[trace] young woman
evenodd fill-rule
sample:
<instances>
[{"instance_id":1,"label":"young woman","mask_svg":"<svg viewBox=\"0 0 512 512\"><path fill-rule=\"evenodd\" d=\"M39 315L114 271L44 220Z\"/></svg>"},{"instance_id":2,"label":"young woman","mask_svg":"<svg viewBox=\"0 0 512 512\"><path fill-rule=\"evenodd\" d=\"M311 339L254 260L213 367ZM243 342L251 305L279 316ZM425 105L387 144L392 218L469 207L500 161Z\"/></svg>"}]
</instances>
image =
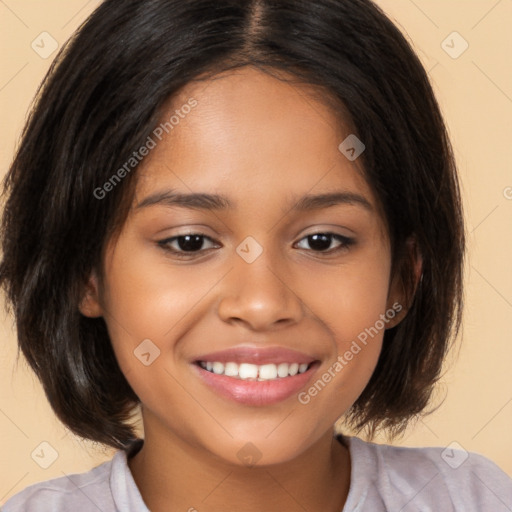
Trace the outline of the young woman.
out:
<instances>
[{"instance_id":1,"label":"young woman","mask_svg":"<svg viewBox=\"0 0 512 512\"><path fill-rule=\"evenodd\" d=\"M460 324L464 230L455 164L440 112L423 67L399 31L370 0L190 0L105 0L61 52L44 83L6 181L0 278L15 314L20 348L40 379L55 413L75 434L119 449L113 459L87 472L32 485L8 501L3 511L281 511L504 511L512 509L512 481L492 462L476 454L449 453L459 464L448 464L442 448L402 448L375 444L335 431L337 419L372 433L382 428L397 434L426 407L447 350ZM145 439L137 439L131 420L140 406Z\"/></svg>"}]
</instances>

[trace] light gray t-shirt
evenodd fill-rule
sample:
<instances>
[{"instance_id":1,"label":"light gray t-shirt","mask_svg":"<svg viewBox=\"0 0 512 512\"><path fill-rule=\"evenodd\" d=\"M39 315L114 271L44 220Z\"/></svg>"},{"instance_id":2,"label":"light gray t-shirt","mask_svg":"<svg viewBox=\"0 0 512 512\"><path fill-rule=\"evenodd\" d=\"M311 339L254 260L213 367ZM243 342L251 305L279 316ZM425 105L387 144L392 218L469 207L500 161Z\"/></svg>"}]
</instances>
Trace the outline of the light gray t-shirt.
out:
<instances>
[{"instance_id":1,"label":"light gray t-shirt","mask_svg":"<svg viewBox=\"0 0 512 512\"><path fill-rule=\"evenodd\" d=\"M349 448L352 466L350 488L347 500L342 512L512 512L512 479L491 461L480 455L444 448L421 448L399 447L369 443L355 437L340 436ZM137 452L143 444L140 440L129 452L118 451L112 459L85 473L71 475L32 485L11 498L2 508L2 512L88 512L100 510L104 512L148 512L127 464L127 457Z\"/></svg>"}]
</instances>

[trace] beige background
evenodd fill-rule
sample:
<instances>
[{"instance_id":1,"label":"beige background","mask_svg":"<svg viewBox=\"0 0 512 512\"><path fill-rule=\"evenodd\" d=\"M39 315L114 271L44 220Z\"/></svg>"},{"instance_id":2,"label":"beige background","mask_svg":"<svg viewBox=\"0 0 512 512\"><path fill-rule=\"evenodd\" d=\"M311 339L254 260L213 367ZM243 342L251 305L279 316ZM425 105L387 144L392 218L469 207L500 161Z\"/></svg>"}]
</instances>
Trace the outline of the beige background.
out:
<instances>
[{"instance_id":1,"label":"beige background","mask_svg":"<svg viewBox=\"0 0 512 512\"><path fill-rule=\"evenodd\" d=\"M481 453L493 460L512 476L512 329L512 171L512 73L510 63L512 52L512 0L379 0L378 4L395 20L413 43L430 75L448 124L458 160L464 196L469 239L467 274L466 305L460 354L449 362L437 397L445 402L436 412L416 424L397 444L413 446L446 446L455 441L467 450ZM0 318L0 440L3 455L0 470L0 503L29 484L70 473L85 471L112 456L112 450L103 451L74 437L55 419L35 378L27 369L23 359L16 365L16 350L12 319L3 314ZM55 53L43 60L30 46L46 30L60 45L100 2L96 0L5 0L0 2L0 31L2 58L0 81L1 126L0 141L0 168L3 175L8 167L31 100ZM456 30L470 46L457 58L450 57L442 47L456 55L464 48L464 40L451 34ZM51 462L52 454L58 458L45 470L38 465Z\"/></svg>"}]
</instances>

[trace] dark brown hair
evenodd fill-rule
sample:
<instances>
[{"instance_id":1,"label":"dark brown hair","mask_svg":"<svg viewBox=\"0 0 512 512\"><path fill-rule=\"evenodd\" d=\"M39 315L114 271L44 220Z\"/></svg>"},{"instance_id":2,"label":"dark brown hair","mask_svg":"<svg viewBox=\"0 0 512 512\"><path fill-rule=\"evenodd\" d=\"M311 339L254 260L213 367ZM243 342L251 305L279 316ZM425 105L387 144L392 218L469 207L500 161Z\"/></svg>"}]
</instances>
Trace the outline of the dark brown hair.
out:
<instances>
[{"instance_id":1,"label":"dark brown hair","mask_svg":"<svg viewBox=\"0 0 512 512\"><path fill-rule=\"evenodd\" d=\"M105 244L121 227L134 194L136 168L100 200L94 192L146 142L169 100L190 81L248 64L268 71L279 70L315 87L346 108L354 131L367 147L362 157L365 177L378 198L387 224L392 247L393 269L411 295L408 314L399 325L385 332L382 351L372 378L348 414L348 420L354 427L385 428L397 433L427 406L449 344L460 325L464 244L463 218L454 159L440 110L423 67L403 35L375 4L368 0L105 0L64 46L43 81L4 186L5 211L2 218L0 280L16 318L19 347L37 375L57 416L76 434L118 448L127 447L136 436L130 418L138 399L117 365L104 320L82 317L78 308L85 284L93 268L101 275ZM423 276L413 298L413 263L405 247L412 237L423 259Z\"/></svg>"}]
</instances>

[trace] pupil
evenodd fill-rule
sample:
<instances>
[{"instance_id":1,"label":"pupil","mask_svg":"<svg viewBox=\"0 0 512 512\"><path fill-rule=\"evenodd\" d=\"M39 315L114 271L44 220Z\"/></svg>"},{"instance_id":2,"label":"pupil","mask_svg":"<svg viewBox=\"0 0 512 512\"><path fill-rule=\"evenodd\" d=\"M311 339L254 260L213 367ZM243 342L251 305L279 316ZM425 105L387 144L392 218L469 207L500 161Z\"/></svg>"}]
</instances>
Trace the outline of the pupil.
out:
<instances>
[{"instance_id":1,"label":"pupil","mask_svg":"<svg viewBox=\"0 0 512 512\"><path fill-rule=\"evenodd\" d=\"M322 234L317 234L308 236L311 249L321 250L325 250L329 248L330 244L330 235Z\"/></svg>"},{"instance_id":2,"label":"pupil","mask_svg":"<svg viewBox=\"0 0 512 512\"><path fill-rule=\"evenodd\" d=\"M199 235L186 235L178 238L178 244L181 250L186 251L193 251L200 250L202 246L202 237Z\"/></svg>"}]
</instances>

